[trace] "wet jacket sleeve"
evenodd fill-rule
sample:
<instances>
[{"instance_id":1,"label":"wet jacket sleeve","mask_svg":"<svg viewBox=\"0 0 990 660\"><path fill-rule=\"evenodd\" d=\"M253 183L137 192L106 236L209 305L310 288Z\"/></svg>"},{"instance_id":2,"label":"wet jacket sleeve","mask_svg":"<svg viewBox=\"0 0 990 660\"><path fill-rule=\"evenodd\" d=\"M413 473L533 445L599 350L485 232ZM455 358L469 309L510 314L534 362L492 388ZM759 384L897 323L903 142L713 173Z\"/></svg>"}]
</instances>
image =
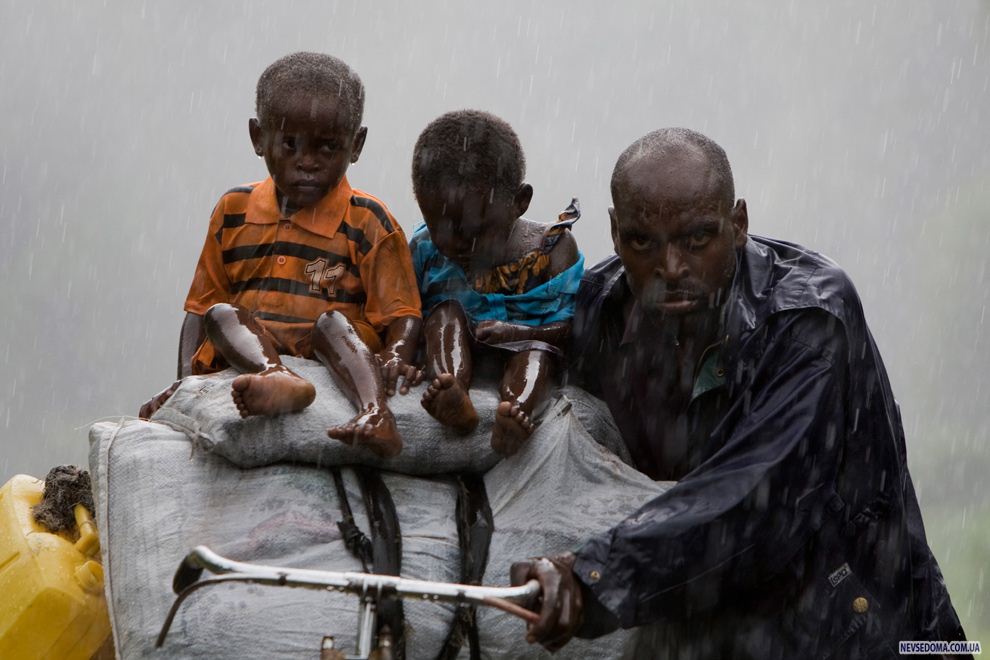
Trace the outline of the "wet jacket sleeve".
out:
<instances>
[{"instance_id":1,"label":"wet jacket sleeve","mask_svg":"<svg viewBox=\"0 0 990 660\"><path fill-rule=\"evenodd\" d=\"M731 407L715 431L725 437L721 449L672 488L609 531L588 541L579 551L574 570L594 600L588 610L581 636L596 636L615 626L630 627L662 619L675 620L717 609L720 604L746 602L788 571L797 554L818 528L832 496L847 415L843 405L848 359L843 328L822 311L797 311L770 317L761 356L731 393Z\"/></svg>"}]
</instances>

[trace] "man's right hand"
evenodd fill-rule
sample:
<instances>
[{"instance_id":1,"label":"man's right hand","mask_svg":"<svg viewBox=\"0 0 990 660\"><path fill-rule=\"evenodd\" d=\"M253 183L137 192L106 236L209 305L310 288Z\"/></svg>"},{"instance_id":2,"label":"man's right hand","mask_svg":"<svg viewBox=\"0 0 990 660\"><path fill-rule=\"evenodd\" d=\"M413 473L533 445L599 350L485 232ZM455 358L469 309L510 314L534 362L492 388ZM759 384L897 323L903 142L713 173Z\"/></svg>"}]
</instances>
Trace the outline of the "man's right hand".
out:
<instances>
[{"instance_id":1,"label":"man's right hand","mask_svg":"<svg viewBox=\"0 0 990 660\"><path fill-rule=\"evenodd\" d=\"M181 383L181 379L176 381L171 385L154 396L141 407L138 416L142 419L149 419L172 395L178 388Z\"/></svg>"},{"instance_id":2,"label":"man's right hand","mask_svg":"<svg viewBox=\"0 0 990 660\"><path fill-rule=\"evenodd\" d=\"M510 577L512 585L519 586L533 579L539 581L542 591L538 622L528 625L527 642L539 643L551 652L555 652L564 646L574 635L582 621L583 604L581 587L573 571L573 567L576 557L571 552L553 557L541 557L511 564Z\"/></svg>"}]
</instances>

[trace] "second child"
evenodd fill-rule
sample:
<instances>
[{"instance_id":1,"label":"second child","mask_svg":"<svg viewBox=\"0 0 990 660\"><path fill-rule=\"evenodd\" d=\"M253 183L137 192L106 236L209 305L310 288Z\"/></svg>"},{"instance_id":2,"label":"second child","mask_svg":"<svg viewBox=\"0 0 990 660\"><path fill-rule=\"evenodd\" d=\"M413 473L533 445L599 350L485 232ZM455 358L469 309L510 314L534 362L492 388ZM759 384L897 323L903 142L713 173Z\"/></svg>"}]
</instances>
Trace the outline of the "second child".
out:
<instances>
[{"instance_id":1,"label":"second child","mask_svg":"<svg viewBox=\"0 0 990 660\"><path fill-rule=\"evenodd\" d=\"M461 432L469 432L479 421L469 395L474 365L473 353L493 348L507 355L491 442L494 449L505 455L514 454L534 430L534 413L547 394L555 365L568 336L584 260L569 229L579 216L576 201L551 226L521 218L528 208L534 189L524 181L525 161L519 138L508 123L486 112L466 110L444 114L426 127L415 145L412 168L413 187L426 224L415 231L411 243L413 260L425 313L426 371L433 379L421 401L431 416Z\"/></svg>"}]
</instances>

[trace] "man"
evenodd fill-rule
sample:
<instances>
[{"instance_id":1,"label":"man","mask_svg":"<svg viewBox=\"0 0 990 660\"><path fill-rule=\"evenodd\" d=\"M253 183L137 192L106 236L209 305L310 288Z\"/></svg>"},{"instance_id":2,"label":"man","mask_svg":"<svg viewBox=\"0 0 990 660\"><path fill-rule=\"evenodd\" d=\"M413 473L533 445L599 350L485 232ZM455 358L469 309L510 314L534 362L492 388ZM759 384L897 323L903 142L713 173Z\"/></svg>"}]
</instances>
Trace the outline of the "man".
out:
<instances>
[{"instance_id":1,"label":"man","mask_svg":"<svg viewBox=\"0 0 990 660\"><path fill-rule=\"evenodd\" d=\"M608 403L638 469L654 478L678 480L678 484L603 535L590 539L577 553L514 564L513 583L536 577L544 587L540 621L530 627L528 637L554 651L571 639L654 622L652 646L661 656L683 658L882 658L896 654L898 640L961 640L965 637L928 544L906 461L902 424L879 353L866 326L859 299L848 277L831 260L793 244L749 235L746 203L735 199L732 175L724 150L703 135L684 129L665 129L640 138L619 157L612 178L611 231L616 254L587 272L578 296L571 358L573 379Z\"/></svg>"}]
</instances>

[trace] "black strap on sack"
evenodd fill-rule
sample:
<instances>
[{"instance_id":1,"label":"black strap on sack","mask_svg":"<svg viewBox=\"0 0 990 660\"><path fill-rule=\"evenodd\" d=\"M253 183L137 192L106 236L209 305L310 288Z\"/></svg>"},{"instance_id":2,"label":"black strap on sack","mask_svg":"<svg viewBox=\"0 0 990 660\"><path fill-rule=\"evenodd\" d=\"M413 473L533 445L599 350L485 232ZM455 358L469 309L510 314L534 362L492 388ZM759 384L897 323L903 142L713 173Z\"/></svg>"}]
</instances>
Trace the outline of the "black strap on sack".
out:
<instances>
[{"instance_id":1,"label":"black strap on sack","mask_svg":"<svg viewBox=\"0 0 990 660\"><path fill-rule=\"evenodd\" d=\"M400 527L394 502L388 489L377 470L366 467L354 467L359 480L371 529L372 563L375 573L399 576L401 569L401 560L402 548ZM394 596L387 596L380 599L377 605L378 618L377 627L379 634L386 630L391 634L393 657L399 660L405 660L405 625L402 601Z\"/></svg>"},{"instance_id":2,"label":"black strap on sack","mask_svg":"<svg viewBox=\"0 0 990 660\"><path fill-rule=\"evenodd\" d=\"M349 551L361 561L366 572L370 569L379 574L399 575L401 570L401 533L394 502L378 471L372 468L355 467L371 528L371 539L356 526L339 468L333 467L332 472L343 518L337 523ZM464 475L454 476L457 492L455 513L461 562L460 583L477 585L481 583L487 565L491 540L494 529L493 517L482 475ZM477 625L477 610L475 605L458 604L450 631L437 660L455 660L466 639L469 646L471 660L481 660L481 651ZM393 639L394 658L405 659L404 613L401 600L387 596L378 603L378 633L387 628Z\"/></svg>"},{"instance_id":3,"label":"black strap on sack","mask_svg":"<svg viewBox=\"0 0 990 660\"><path fill-rule=\"evenodd\" d=\"M342 519L336 523L346 547L350 553L361 561L364 572L369 572L373 561L372 542L356 525L343 482L342 475L338 467L332 467L331 469L341 510Z\"/></svg>"},{"instance_id":4,"label":"black strap on sack","mask_svg":"<svg viewBox=\"0 0 990 660\"><path fill-rule=\"evenodd\" d=\"M487 564L491 538L494 530L493 518L482 475L460 475L454 478L458 489L455 513L461 559L461 570L460 581L465 584L477 585L481 583ZM457 657L466 638L469 645L471 660L480 660L481 654L477 623L477 612L475 604L458 604L453 623L437 660L452 660Z\"/></svg>"},{"instance_id":5,"label":"black strap on sack","mask_svg":"<svg viewBox=\"0 0 990 660\"><path fill-rule=\"evenodd\" d=\"M377 470L365 467L354 467L362 493L363 500L370 524L370 538L356 526L339 468L332 466L331 470L340 503L342 518L337 524L348 550L362 562L365 572L399 576L401 569L401 532L394 502L388 489ZM391 636L393 657L399 660L405 659L405 638L404 615L401 600L387 595L377 602L377 633L381 636L385 631Z\"/></svg>"}]
</instances>

